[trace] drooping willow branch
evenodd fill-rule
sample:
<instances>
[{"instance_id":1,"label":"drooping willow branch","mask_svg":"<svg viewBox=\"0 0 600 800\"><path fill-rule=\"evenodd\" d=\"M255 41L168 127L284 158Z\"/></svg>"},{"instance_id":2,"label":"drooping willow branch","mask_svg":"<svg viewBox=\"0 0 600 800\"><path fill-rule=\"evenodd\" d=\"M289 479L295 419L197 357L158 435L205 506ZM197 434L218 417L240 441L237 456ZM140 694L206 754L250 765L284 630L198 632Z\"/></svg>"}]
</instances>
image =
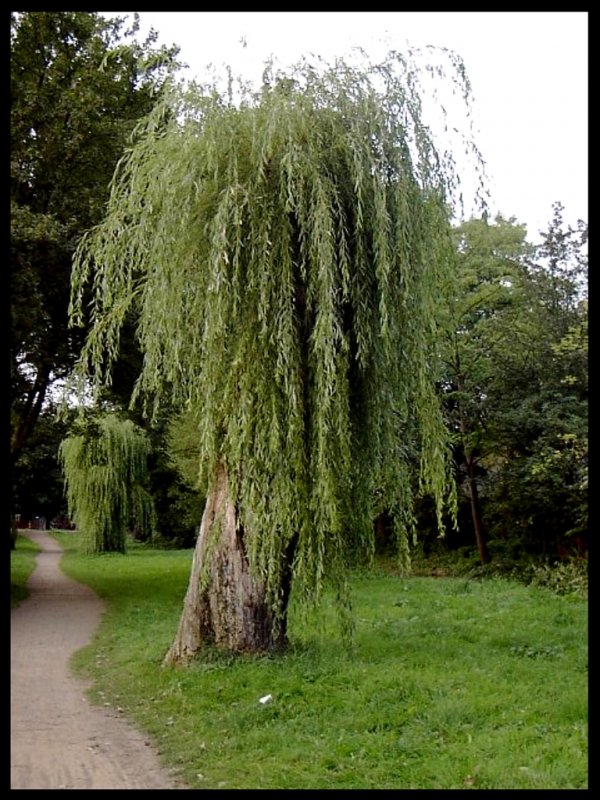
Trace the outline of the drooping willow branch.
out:
<instances>
[{"instance_id":1,"label":"drooping willow branch","mask_svg":"<svg viewBox=\"0 0 600 800\"><path fill-rule=\"evenodd\" d=\"M123 420L112 414L105 414L93 425L64 439L60 445L59 454L64 474L69 513L81 531L83 548L87 553L125 552L127 531L135 524L152 533L156 525L153 502L145 486L150 443L146 434L129 420Z\"/></svg>"},{"instance_id":2,"label":"drooping willow branch","mask_svg":"<svg viewBox=\"0 0 600 800\"><path fill-rule=\"evenodd\" d=\"M317 595L327 572L335 576L354 554L372 552L374 515L385 508L394 516L402 551L412 524L413 491L429 491L435 496L440 522L446 505L454 503L446 433L433 385L436 316L450 267L449 206L458 182L451 159L439 151L421 115L418 75L410 59L394 52L383 63L357 68L340 61L332 66L301 64L286 76L267 71L263 86L257 93L242 89L235 101L209 86L182 95L173 88L138 129L135 143L117 167L106 219L81 243L73 269L71 323L82 321L84 288L92 282L91 329L78 366L79 377L99 387L108 380L119 345L119 331L128 313L138 315L137 337L145 360L134 395L155 413L166 396L196 421L200 481L206 486L220 463L225 465L244 528L250 561L266 583L276 606L283 552L295 536L294 580L311 596ZM469 95L459 61L453 61L454 81Z\"/></svg>"}]
</instances>

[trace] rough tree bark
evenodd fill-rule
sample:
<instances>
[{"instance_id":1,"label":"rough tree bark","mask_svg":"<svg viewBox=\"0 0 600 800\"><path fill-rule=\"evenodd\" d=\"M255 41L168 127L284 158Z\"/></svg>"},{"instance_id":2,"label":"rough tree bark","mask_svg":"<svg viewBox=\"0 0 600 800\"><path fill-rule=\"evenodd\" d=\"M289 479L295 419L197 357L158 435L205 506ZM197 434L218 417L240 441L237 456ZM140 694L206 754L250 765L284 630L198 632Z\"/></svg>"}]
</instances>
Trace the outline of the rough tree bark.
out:
<instances>
[{"instance_id":1,"label":"rough tree bark","mask_svg":"<svg viewBox=\"0 0 600 800\"><path fill-rule=\"evenodd\" d=\"M267 603L264 585L250 573L244 542L244 533L231 497L226 469L220 464L209 492L194 553L189 583L176 636L163 661L164 666L188 662L198 651L203 643L211 643L233 651L261 652L284 647L287 636L285 618L291 582L290 568L285 570L281 590L284 603L284 616L282 624L276 626L273 614ZM287 560L289 565L294 554L288 550Z\"/></svg>"}]
</instances>

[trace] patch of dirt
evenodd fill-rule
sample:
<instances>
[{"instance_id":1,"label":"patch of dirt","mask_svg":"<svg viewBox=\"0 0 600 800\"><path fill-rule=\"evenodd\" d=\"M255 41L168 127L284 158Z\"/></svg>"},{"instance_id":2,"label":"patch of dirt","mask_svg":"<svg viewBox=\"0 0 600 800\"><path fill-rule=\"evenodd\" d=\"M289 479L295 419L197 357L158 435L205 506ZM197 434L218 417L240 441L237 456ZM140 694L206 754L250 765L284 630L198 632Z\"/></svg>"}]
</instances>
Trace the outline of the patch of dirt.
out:
<instances>
[{"instance_id":1,"label":"patch of dirt","mask_svg":"<svg viewBox=\"0 0 600 800\"><path fill-rule=\"evenodd\" d=\"M11 789L179 789L186 788L168 768L164 767L148 739L116 711L93 706L84 695L90 684L74 676L68 661L74 652L89 643L104 611L104 603L91 589L67 577L58 568L63 549L52 537L41 531L26 531L27 535L41 547L36 567L27 585L31 595L11 612Z\"/></svg>"}]
</instances>

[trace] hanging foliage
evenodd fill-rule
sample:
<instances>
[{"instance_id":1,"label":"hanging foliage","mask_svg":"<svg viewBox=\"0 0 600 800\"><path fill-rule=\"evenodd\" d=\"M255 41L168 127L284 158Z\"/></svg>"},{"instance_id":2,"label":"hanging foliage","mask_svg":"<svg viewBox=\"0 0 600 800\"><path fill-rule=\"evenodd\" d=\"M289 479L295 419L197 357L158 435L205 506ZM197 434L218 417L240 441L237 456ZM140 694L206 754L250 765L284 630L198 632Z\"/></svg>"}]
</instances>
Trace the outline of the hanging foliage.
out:
<instances>
[{"instance_id":1,"label":"hanging foliage","mask_svg":"<svg viewBox=\"0 0 600 800\"><path fill-rule=\"evenodd\" d=\"M145 359L135 393L151 414L166 396L195 421L199 484L207 494L223 470L251 570L263 581L270 608L280 611L283 574L293 552L293 587L303 597L316 599L327 575L343 590L343 575L352 558L373 553L373 518L384 508L394 517L402 554L412 530L413 491L429 491L435 498L439 516L455 507L445 427L433 387L436 314L450 261L449 212L458 183L451 156L438 150L421 116L418 70L411 57L392 52L382 63L354 66L339 60L332 66L303 62L284 75L267 66L259 92L241 86L222 93L214 86L195 87L183 94L173 88L137 130L135 143L117 168L105 221L81 243L73 270L71 321L82 322L84 289L92 281L91 331L79 362L79 378L98 388L109 381L124 318L133 310L138 316L137 336ZM455 84L468 100L469 88L460 60L447 53Z\"/></svg>"},{"instance_id":2,"label":"hanging foliage","mask_svg":"<svg viewBox=\"0 0 600 800\"><path fill-rule=\"evenodd\" d=\"M151 498L144 486L147 473L147 459L150 448L149 440L145 433L132 422L112 414L100 417L96 423L86 425L84 432L69 437L60 444L59 455L63 468L70 517L74 519L82 534L83 549L88 553L125 552L127 531L135 524L146 530L154 530L154 512Z\"/></svg>"}]
</instances>

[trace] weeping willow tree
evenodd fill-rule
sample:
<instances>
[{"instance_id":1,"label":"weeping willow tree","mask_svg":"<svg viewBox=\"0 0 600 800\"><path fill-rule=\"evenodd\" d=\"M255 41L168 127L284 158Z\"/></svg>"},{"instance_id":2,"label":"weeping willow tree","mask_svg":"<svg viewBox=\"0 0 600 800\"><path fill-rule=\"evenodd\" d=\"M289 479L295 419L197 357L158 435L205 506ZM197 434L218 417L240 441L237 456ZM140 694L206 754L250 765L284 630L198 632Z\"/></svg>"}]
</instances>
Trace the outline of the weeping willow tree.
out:
<instances>
[{"instance_id":1,"label":"weeping willow tree","mask_svg":"<svg viewBox=\"0 0 600 800\"><path fill-rule=\"evenodd\" d=\"M136 132L136 140L115 173L106 219L81 243L73 269L71 319L75 325L84 320L84 290L92 282L91 329L78 366L80 378L100 387L109 380L123 322L133 312L144 361L132 402L142 401L147 415L157 413L164 399L180 408L198 451L198 485L207 497L179 627L165 663L185 662L206 640L234 650L263 650L284 645L291 585L301 608L317 602L328 580L335 588L343 620L350 621L347 573L354 559L373 555L373 519L384 509L393 518L400 556L406 558L413 529L412 500L415 491L434 495L439 517L454 504L446 431L433 384L436 311L450 261L449 208L458 183L451 155L438 150L422 118L417 66L411 57L392 52L382 63L354 66L344 61L316 66L304 61L283 75L267 65L261 89L202 87L169 92ZM449 55L453 82L468 100L469 88L460 60Z\"/></svg>"},{"instance_id":2,"label":"weeping willow tree","mask_svg":"<svg viewBox=\"0 0 600 800\"><path fill-rule=\"evenodd\" d=\"M82 533L82 546L86 553L125 552L127 531L133 524L152 531L155 526L152 499L144 487L150 443L146 434L131 421L121 419L114 415L104 415L94 424L87 424L83 432L64 439L59 447L59 456L63 469L69 512Z\"/></svg>"}]
</instances>

